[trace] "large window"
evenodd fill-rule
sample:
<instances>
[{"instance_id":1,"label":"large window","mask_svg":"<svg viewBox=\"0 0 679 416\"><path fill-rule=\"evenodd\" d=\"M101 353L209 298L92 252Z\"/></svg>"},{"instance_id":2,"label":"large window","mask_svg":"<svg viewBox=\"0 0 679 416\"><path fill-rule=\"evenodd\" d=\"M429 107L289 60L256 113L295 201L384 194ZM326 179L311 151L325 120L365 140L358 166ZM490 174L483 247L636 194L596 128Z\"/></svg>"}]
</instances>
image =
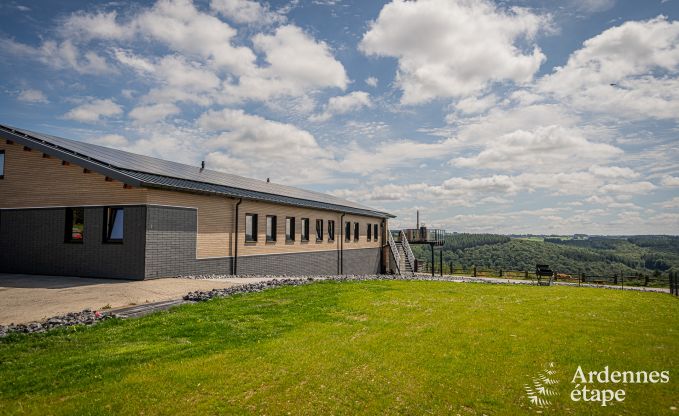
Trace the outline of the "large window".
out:
<instances>
[{"instance_id":1,"label":"large window","mask_svg":"<svg viewBox=\"0 0 679 416\"><path fill-rule=\"evenodd\" d=\"M286 241L291 242L295 241L295 218L293 217L286 217Z\"/></svg>"},{"instance_id":2,"label":"large window","mask_svg":"<svg viewBox=\"0 0 679 416\"><path fill-rule=\"evenodd\" d=\"M266 242L275 242L277 237L277 217L270 215L266 217Z\"/></svg>"},{"instance_id":3,"label":"large window","mask_svg":"<svg viewBox=\"0 0 679 416\"><path fill-rule=\"evenodd\" d=\"M302 226L301 233L301 241L309 241L309 219L307 218L302 218L301 221L301 228Z\"/></svg>"},{"instance_id":4,"label":"large window","mask_svg":"<svg viewBox=\"0 0 679 416\"><path fill-rule=\"evenodd\" d=\"M316 222L316 241L319 242L323 240L323 228L324 224L322 219L317 219Z\"/></svg>"},{"instance_id":5,"label":"large window","mask_svg":"<svg viewBox=\"0 0 679 416\"><path fill-rule=\"evenodd\" d=\"M104 242L122 243L124 234L124 209L122 208L110 207L105 209L104 216Z\"/></svg>"},{"instance_id":6,"label":"large window","mask_svg":"<svg viewBox=\"0 0 679 416\"><path fill-rule=\"evenodd\" d=\"M335 221L333 220L329 220L328 223L328 241L334 241L335 237Z\"/></svg>"},{"instance_id":7,"label":"large window","mask_svg":"<svg viewBox=\"0 0 679 416\"><path fill-rule=\"evenodd\" d=\"M4 150L0 150L0 179L3 179L4 177L4 172L5 158L5 154Z\"/></svg>"},{"instance_id":8,"label":"large window","mask_svg":"<svg viewBox=\"0 0 679 416\"><path fill-rule=\"evenodd\" d=\"M373 227L373 237L375 241L378 241L379 236L378 231L378 224L374 224Z\"/></svg>"},{"instance_id":9,"label":"large window","mask_svg":"<svg viewBox=\"0 0 679 416\"><path fill-rule=\"evenodd\" d=\"M351 240L351 222L347 221L346 223L345 221L345 241L347 241L347 242Z\"/></svg>"},{"instance_id":10,"label":"large window","mask_svg":"<svg viewBox=\"0 0 679 416\"><path fill-rule=\"evenodd\" d=\"M354 224L354 239L355 241L359 241L360 228L360 224L357 222L355 223Z\"/></svg>"},{"instance_id":11,"label":"large window","mask_svg":"<svg viewBox=\"0 0 679 416\"><path fill-rule=\"evenodd\" d=\"M65 227L65 242L70 243L82 243L84 239L84 208L66 208Z\"/></svg>"},{"instance_id":12,"label":"large window","mask_svg":"<svg viewBox=\"0 0 679 416\"><path fill-rule=\"evenodd\" d=\"M245 242L257 242L257 221L258 217L257 214L245 214Z\"/></svg>"}]
</instances>

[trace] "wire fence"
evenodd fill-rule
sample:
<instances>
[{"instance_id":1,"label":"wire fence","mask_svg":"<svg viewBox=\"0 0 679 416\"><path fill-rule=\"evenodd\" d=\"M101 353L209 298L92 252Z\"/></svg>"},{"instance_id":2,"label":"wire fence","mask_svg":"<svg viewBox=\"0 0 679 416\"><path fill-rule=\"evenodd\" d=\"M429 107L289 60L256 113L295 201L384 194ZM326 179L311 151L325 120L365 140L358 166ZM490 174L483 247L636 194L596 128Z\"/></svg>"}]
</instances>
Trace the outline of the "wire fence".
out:
<instances>
[{"instance_id":1,"label":"wire fence","mask_svg":"<svg viewBox=\"0 0 679 416\"><path fill-rule=\"evenodd\" d=\"M639 273L635 274L613 273L607 275L589 274L580 272L576 273L555 271L553 278L556 281L584 284L622 286L636 286L666 288L670 288L670 293L679 297L679 273L674 271L662 272L657 272L652 275ZM483 268L475 266L465 267L456 266L451 263L443 263L435 262L434 267L434 273L446 275L528 280L535 281L537 277L535 271L519 270L512 270L497 268ZM423 259L416 259L416 272L431 273L433 268L431 262Z\"/></svg>"}]
</instances>

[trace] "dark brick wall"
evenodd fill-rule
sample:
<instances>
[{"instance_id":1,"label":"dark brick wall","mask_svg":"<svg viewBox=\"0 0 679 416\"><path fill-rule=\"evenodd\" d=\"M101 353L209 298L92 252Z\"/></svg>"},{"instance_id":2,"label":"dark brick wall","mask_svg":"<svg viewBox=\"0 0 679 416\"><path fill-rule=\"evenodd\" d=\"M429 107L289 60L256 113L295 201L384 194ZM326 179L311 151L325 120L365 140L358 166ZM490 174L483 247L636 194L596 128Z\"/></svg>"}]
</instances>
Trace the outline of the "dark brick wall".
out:
<instances>
[{"instance_id":1,"label":"dark brick wall","mask_svg":"<svg viewBox=\"0 0 679 416\"><path fill-rule=\"evenodd\" d=\"M381 272L381 248L368 248L362 249L343 250L343 265L342 274L346 275L359 274L376 274Z\"/></svg>"},{"instance_id":2,"label":"dark brick wall","mask_svg":"<svg viewBox=\"0 0 679 416\"><path fill-rule=\"evenodd\" d=\"M144 259L146 208L141 206L125 206L124 240L122 244L103 244L104 207L85 207L85 220L84 239L82 244L64 243L65 217L65 208L0 210L0 272L91 277L102 277L128 279L144 279Z\"/></svg>"},{"instance_id":3,"label":"dark brick wall","mask_svg":"<svg viewBox=\"0 0 679 416\"><path fill-rule=\"evenodd\" d=\"M146 278L155 278L199 274L232 274L232 259L228 257L222 258L196 259L197 213L196 209L153 206L149 206L147 210L146 233Z\"/></svg>"},{"instance_id":4,"label":"dark brick wall","mask_svg":"<svg viewBox=\"0 0 679 416\"><path fill-rule=\"evenodd\" d=\"M338 251L326 251L302 253L294 253L270 255L262 255L238 257L237 262L237 274L259 274L282 275L310 275L314 274L331 275L338 274Z\"/></svg>"}]
</instances>

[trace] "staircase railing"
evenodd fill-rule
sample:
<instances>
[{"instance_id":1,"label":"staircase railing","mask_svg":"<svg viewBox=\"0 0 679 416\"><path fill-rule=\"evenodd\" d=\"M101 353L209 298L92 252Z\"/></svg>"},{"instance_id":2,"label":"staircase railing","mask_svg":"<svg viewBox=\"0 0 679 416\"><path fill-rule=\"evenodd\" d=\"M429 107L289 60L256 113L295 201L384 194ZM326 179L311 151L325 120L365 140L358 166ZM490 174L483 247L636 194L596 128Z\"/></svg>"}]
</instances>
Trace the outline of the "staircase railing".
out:
<instances>
[{"instance_id":1,"label":"staircase railing","mask_svg":"<svg viewBox=\"0 0 679 416\"><path fill-rule=\"evenodd\" d=\"M400 267L400 255L397 247L392 235L391 230L387 229L388 242L396 263L396 270L399 275L401 274Z\"/></svg>"},{"instance_id":2,"label":"staircase railing","mask_svg":"<svg viewBox=\"0 0 679 416\"><path fill-rule=\"evenodd\" d=\"M404 232L401 229L400 237L402 245L403 248L406 255L406 259L408 262L411 268L411 270L415 271L415 258L408 241Z\"/></svg>"}]
</instances>

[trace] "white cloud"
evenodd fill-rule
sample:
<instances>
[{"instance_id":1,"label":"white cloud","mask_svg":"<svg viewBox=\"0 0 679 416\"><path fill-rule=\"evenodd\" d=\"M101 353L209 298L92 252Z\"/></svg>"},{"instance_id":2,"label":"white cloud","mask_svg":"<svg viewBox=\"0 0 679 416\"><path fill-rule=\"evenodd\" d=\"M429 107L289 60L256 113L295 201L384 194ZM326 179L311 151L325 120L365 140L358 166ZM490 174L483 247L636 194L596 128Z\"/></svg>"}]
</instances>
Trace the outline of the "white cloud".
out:
<instances>
[{"instance_id":1,"label":"white cloud","mask_svg":"<svg viewBox=\"0 0 679 416\"><path fill-rule=\"evenodd\" d=\"M368 92L359 91L355 91L343 96L331 97L325 107L323 112L321 114L313 115L309 120L317 122L325 121L336 115L344 114L364 108L373 106Z\"/></svg>"},{"instance_id":2,"label":"white cloud","mask_svg":"<svg viewBox=\"0 0 679 416\"><path fill-rule=\"evenodd\" d=\"M573 167L577 163L605 160L623 154L622 150L608 144L590 142L576 130L554 125L552 126L541 126L531 130L518 130L499 137L493 143L488 143L482 151L474 156L457 158L452 161L456 166L501 170L552 169L560 164L568 164Z\"/></svg>"},{"instance_id":3,"label":"white cloud","mask_svg":"<svg viewBox=\"0 0 679 416\"><path fill-rule=\"evenodd\" d=\"M667 175L663 177L661 181L661 185L665 187L678 187L679 185L679 177L668 175Z\"/></svg>"},{"instance_id":4,"label":"white cloud","mask_svg":"<svg viewBox=\"0 0 679 416\"><path fill-rule=\"evenodd\" d=\"M639 176L639 174L633 170L629 168L624 167L608 166L602 166L594 165L589 168L590 172L598 176L609 178L635 178Z\"/></svg>"},{"instance_id":5,"label":"white cloud","mask_svg":"<svg viewBox=\"0 0 679 416\"><path fill-rule=\"evenodd\" d=\"M371 76L365 79L365 83L369 86L373 87L377 87L378 83L378 79L375 77Z\"/></svg>"},{"instance_id":6,"label":"white cloud","mask_svg":"<svg viewBox=\"0 0 679 416\"><path fill-rule=\"evenodd\" d=\"M43 92L39 90L33 89L26 89L20 91L17 97L18 100L29 103L48 103L49 101Z\"/></svg>"},{"instance_id":7,"label":"white cloud","mask_svg":"<svg viewBox=\"0 0 679 416\"><path fill-rule=\"evenodd\" d=\"M64 115L65 118L86 123L92 123L101 121L101 119L119 115L123 112L122 107L110 99L96 99L72 109Z\"/></svg>"},{"instance_id":8,"label":"white cloud","mask_svg":"<svg viewBox=\"0 0 679 416\"><path fill-rule=\"evenodd\" d=\"M119 148L124 148L129 145L129 141L124 136L117 134L108 134L99 137L91 138L88 142L99 145L103 146Z\"/></svg>"},{"instance_id":9,"label":"white cloud","mask_svg":"<svg viewBox=\"0 0 679 416\"><path fill-rule=\"evenodd\" d=\"M61 42L50 40L44 42L38 47L25 44L9 39L0 39L0 49L10 54L21 56L36 60L53 68L60 69L72 69L81 74L110 74L116 72L115 68L108 65L106 59L91 51L83 53L69 40Z\"/></svg>"},{"instance_id":10,"label":"white cloud","mask_svg":"<svg viewBox=\"0 0 679 416\"><path fill-rule=\"evenodd\" d=\"M615 0L573 0L572 2L576 9L583 12L589 13L593 13L605 11L611 9L615 4Z\"/></svg>"},{"instance_id":11,"label":"white cloud","mask_svg":"<svg viewBox=\"0 0 679 416\"><path fill-rule=\"evenodd\" d=\"M331 153L320 147L312 134L293 125L269 120L259 116L246 114L243 110L224 109L220 111L209 110L198 119L198 125L204 130L221 132L206 142L205 147L211 151L208 158L212 163L225 170L233 171L232 162L241 167L239 174L249 174L257 177L265 174L276 177L279 182L283 179L298 182L303 182L313 178L320 180L327 175L327 171L333 168L335 164Z\"/></svg>"},{"instance_id":12,"label":"white cloud","mask_svg":"<svg viewBox=\"0 0 679 416\"><path fill-rule=\"evenodd\" d=\"M460 111L467 114L475 114L482 113L496 105L498 98L493 94L489 94L485 96L480 98L476 97L468 97L463 99L459 101L455 104L455 108Z\"/></svg>"},{"instance_id":13,"label":"white cloud","mask_svg":"<svg viewBox=\"0 0 679 416\"><path fill-rule=\"evenodd\" d=\"M169 103L160 103L146 106L138 106L129 112L129 117L133 119L137 123L153 123L162 120L171 115L177 114L181 111L176 105Z\"/></svg>"},{"instance_id":14,"label":"white cloud","mask_svg":"<svg viewBox=\"0 0 679 416\"><path fill-rule=\"evenodd\" d=\"M232 20L238 23L264 25L285 22L285 16L269 10L268 4L262 4L258 2L249 0L210 0L210 8L223 16Z\"/></svg>"},{"instance_id":15,"label":"white cloud","mask_svg":"<svg viewBox=\"0 0 679 416\"><path fill-rule=\"evenodd\" d=\"M98 12L91 14L80 12L75 13L66 18L60 29L65 36L72 39L86 40L97 39L129 39L134 35L134 31L122 26L117 23L117 11L109 12Z\"/></svg>"},{"instance_id":16,"label":"white cloud","mask_svg":"<svg viewBox=\"0 0 679 416\"><path fill-rule=\"evenodd\" d=\"M517 45L520 40L531 41L537 32L548 24L548 19L521 8L502 10L488 1L438 0L429 0L414 2L395 0L383 7L377 19L364 35L359 47L366 55L397 57L398 61L397 83L403 90L402 102L406 104L416 104L440 97L463 97L481 91L494 82L510 81L521 84L530 81L545 59L544 55L535 44L527 51L523 51Z\"/></svg>"},{"instance_id":17,"label":"white cloud","mask_svg":"<svg viewBox=\"0 0 679 416\"><path fill-rule=\"evenodd\" d=\"M555 69L554 73L543 78L538 84L539 90L566 102L581 110L614 114L619 118L636 120L648 118L665 119L677 119L679 114L679 50L676 46L679 41L679 21L669 22L666 17L661 16L647 21L628 21L619 26L611 28L584 42L583 47L571 54L566 65Z\"/></svg>"}]
</instances>

